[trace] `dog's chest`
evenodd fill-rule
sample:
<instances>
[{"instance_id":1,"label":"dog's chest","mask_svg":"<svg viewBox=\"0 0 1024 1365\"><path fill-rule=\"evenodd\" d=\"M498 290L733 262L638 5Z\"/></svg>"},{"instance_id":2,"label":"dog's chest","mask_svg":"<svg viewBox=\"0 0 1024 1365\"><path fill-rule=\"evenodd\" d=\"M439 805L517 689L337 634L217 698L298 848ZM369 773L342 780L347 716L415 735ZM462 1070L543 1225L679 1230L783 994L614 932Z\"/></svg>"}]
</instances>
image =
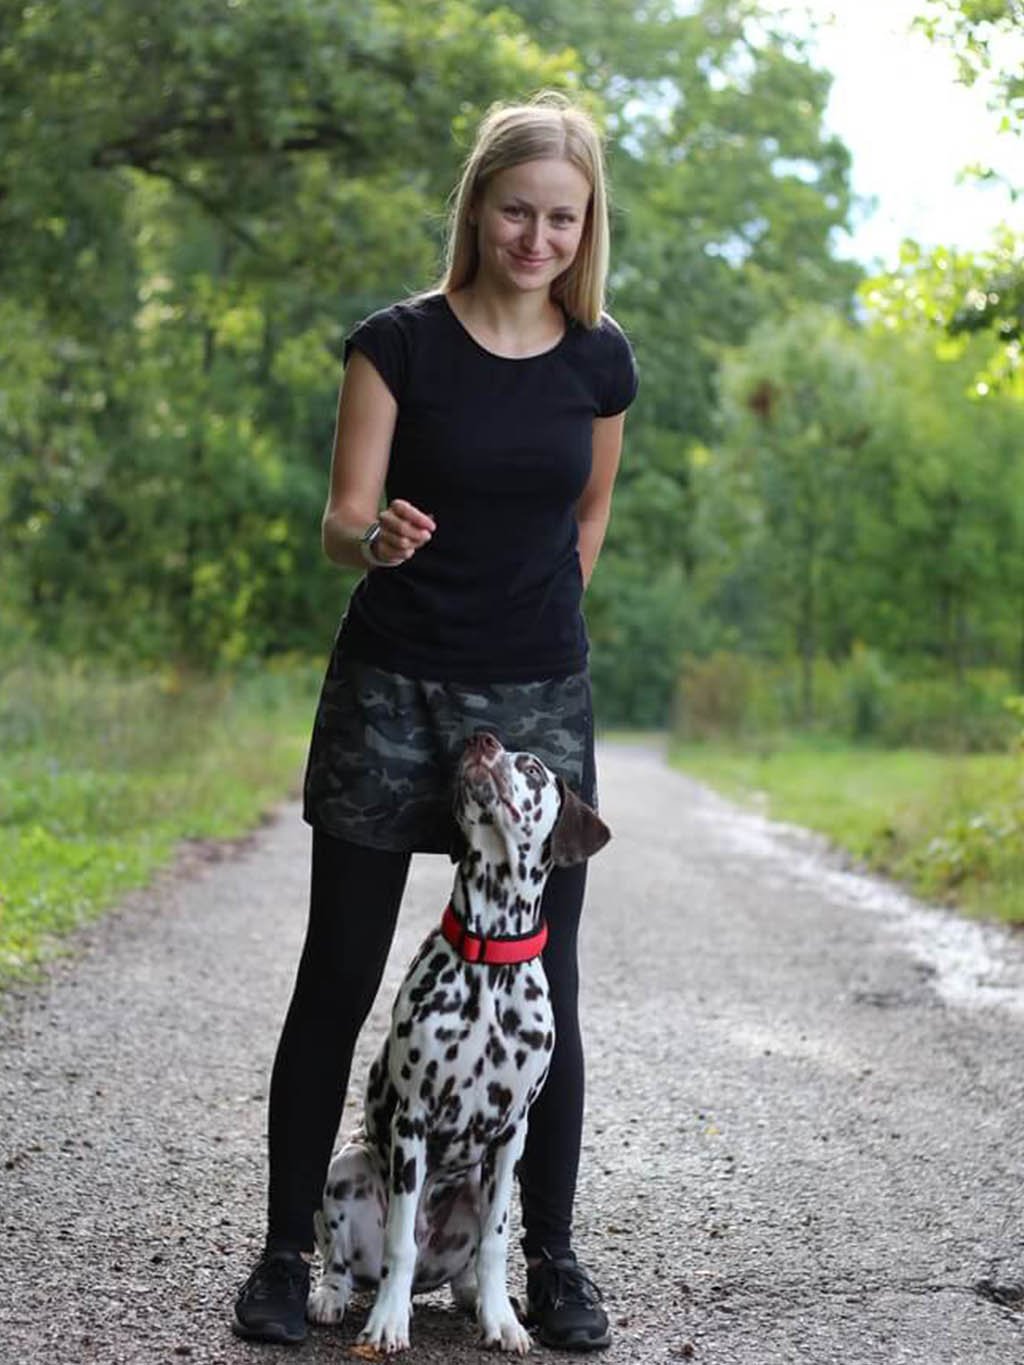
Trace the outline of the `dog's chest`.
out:
<instances>
[{"instance_id":1,"label":"dog's chest","mask_svg":"<svg viewBox=\"0 0 1024 1365\"><path fill-rule=\"evenodd\" d=\"M519 1116L536 1093L546 1073L554 1043L553 1021L546 980L539 959L502 968L464 963L438 933L429 937L395 1001L387 1069L396 1097L424 1120L433 1165L474 1160Z\"/></svg>"}]
</instances>

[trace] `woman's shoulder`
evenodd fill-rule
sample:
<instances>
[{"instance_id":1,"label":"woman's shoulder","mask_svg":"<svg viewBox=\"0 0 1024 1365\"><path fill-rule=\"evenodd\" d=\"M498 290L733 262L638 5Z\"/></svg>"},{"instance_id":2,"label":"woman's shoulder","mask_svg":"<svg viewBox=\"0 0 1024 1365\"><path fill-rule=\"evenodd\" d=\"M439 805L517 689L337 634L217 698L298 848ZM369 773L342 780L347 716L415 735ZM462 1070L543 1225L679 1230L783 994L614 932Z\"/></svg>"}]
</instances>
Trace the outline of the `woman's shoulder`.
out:
<instances>
[{"instance_id":1,"label":"woman's shoulder","mask_svg":"<svg viewBox=\"0 0 1024 1365\"><path fill-rule=\"evenodd\" d=\"M577 351L593 378L594 386L598 396L598 413L603 416L620 412L631 403L637 392L638 378L633 347L624 330L611 314L603 311L597 324L589 329L578 322L573 325Z\"/></svg>"},{"instance_id":2,"label":"woman's shoulder","mask_svg":"<svg viewBox=\"0 0 1024 1365\"><path fill-rule=\"evenodd\" d=\"M444 295L437 290L409 296L375 310L356 323L353 332L363 329L412 331L430 325L443 314L445 308Z\"/></svg>"},{"instance_id":3,"label":"woman's shoulder","mask_svg":"<svg viewBox=\"0 0 1024 1365\"><path fill-rule=\"evenodd\" d=\"M415 357L429 351L445 305L441 294L421 294L398 301L376 310L354 325L344 339L343 357L346 366L353 350L360 350L370 359L396 398L402 401L415 364Z\"/></svg>"},{"instance_id":4,"label":"woman's shoulder","mask_svg":"<svg viewBox=\"0 0 1024 1365\"><path fill-rule=\"evenodd\" d=\"M622 352L627 350L631 352L632 346L622 325L609 313L603 310L596 326L592 329L601 342L608 350Z\"/></svg>"}]
</instances>

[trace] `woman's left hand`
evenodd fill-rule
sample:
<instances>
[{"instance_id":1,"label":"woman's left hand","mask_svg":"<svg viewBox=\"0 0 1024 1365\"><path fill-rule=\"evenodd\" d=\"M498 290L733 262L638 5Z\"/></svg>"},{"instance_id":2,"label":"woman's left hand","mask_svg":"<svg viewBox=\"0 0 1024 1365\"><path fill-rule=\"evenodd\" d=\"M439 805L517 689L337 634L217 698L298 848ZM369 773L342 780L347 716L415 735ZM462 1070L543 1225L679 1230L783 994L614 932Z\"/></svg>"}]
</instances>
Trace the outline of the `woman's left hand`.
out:
<instances>
[{"instance_id":1,"label":"woman's left hand","mask_svg":"<svg viewBox=\"0 0 1024 1365\"><path fill-rule=\"evenodd\" d=\"M395 498L379 516L381 531L372 544L371 555L384 567L394 567L408 560L431 539L436 526L433 518L405 500Z\"/></svg>"}]
</instances>

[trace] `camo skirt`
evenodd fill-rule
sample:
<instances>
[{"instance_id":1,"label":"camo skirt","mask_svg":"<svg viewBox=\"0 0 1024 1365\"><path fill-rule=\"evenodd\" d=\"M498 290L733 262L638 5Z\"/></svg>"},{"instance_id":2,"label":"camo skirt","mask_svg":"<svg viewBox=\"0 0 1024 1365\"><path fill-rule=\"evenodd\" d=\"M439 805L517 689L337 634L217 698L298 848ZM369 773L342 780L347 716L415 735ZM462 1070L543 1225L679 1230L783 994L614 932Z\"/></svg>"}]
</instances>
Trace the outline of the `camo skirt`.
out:
<instances>
[{"instance_id":1,"label":"camo skirt","mask_svg":"<svg viewBox=\"0 0 1024 1365\"><path fill-rule=\"evenodd\" d=\"M541 681L469 684L408 678L347 656L336 643L325 677L316 713L304 784L303 817L309 825L359 844L385 850L451 853L458 841L452 813L453 777L465 740L479 729L491 730L507 749L532 751L584 799L596 807L591 690L587 672Z\"/></svg>"}]
</instances>

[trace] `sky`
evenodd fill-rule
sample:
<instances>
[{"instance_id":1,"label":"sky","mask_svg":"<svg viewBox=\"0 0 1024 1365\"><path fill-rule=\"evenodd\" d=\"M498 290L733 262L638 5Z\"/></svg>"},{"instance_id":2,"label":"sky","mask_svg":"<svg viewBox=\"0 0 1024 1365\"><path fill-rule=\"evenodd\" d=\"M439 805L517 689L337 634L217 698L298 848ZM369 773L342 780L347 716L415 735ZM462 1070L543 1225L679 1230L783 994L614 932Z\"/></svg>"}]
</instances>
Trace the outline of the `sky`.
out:
<instances>
[{"instance_id":1,"label":"sky","mask_svg":"<svg viewBox=\"0 0 1024 1365\"><path fill-rule=\"evenodd\" d=\"M1024 204L1013 205L1006 190L994 185L957 184L959 172L970 163L983 162L1006 174L1017 184L1024 182L1024 143L1012 134L997 135L998 115L986 108L986 90L959 85L952 51L909 29L911 19L925 7L919 0L770 0L772 9L809 10L819 19L835 18L817 40L816 64L834 73L825 126L840 136L852 152L852 185L856 195L877 201L854 209L852 235L838 238L838 250L867 264L896 265L901 239L910 236L925 246L944 245L983 250L999 221L1011 221L1024 230ZM788 26L802 32L795 17Z\"/></svg>"}]
</instances>

